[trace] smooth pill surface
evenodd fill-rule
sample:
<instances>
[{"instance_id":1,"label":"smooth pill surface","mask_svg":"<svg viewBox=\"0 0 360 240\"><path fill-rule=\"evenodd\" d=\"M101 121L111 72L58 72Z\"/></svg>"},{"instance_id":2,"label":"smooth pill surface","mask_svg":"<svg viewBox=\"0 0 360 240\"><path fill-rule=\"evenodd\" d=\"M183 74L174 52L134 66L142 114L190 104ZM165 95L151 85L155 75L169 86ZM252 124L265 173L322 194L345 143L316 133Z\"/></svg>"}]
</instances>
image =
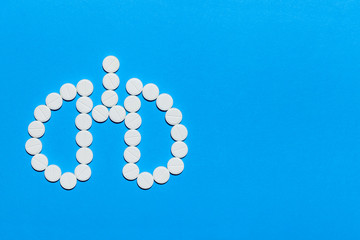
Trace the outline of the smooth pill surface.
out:
<instances>
[{"instance_id":1,"label":"smooth pill surface","mask_svg":"<svg viewBox=\"0 0 360 240\"><path fill-rule=\"evenodd\" d=\"M76 97L77 91L76 87L73 84L67 83L63 85L62 86L60 89L60 94L63 99L63 100L67 101L71 101L72 100Z\"/></svg>"},{"instance_id":2,"label":"smooth pill surface","mask_svg":"<svg viewBox=\"0 0 360 240\"><path fill-rule=\"evenodd\" d=\"M131 95L138 95L142 92L143 86L142 82L139 79L135 78L130 78L126 84L126 91Z\"/></svg>"},{"instance_id":3,"label":"smooth pill surface","mask_svg":"<svg viewBox=\"0 0 360 240\"><path fill-rule=\"evenodd\" d=\"M141 103L140 99L136 96L128 96L124 101L124 105L125 109L129 112L136 112L140 109L141 105Z\"/></svg>"},{"instance_id":4,"label":"smooth pill surface","mask_svg":"<svg viewBox=\"0 0 360 240\"><path fill-rule=\"evenodd\" d=\"M48 165L48 159L45 155L41 154L37 154L31 158L31 164L34 170L39 171L44 171Z\"/></svg>"},{"instance_id":5,"label":"smooth pill surface","mask_svg":"<svg viewBox=\"0 0 360 240\"><path fill-rule=\"evenodd\" d=\"M176 108L171 108L166 112L165 117L166 122L170 125L174 125L179 124L182 120L182 114L180 110Z\"/></svg>"},{"instance_id":6,"label":"smooth pill surface","mask_svg":"<svg viewBox=\"0 0 360 240\"><path fill-rule=\"evenodd\" d=\"M142 172L138 177L137 179L137 183L140 188L145 190L151 188L154 182L153 177L150 173L146 172Z\"/></svg>"},{"instance_id":7,"label":"smooth pill surface","mask_svg":"<svg viewBox=\"0 0 360 240\"><path fill-rule=\"evenodd\" d=\"M75 169L75 175L77 179L78 180L83 182L88 180L91 176L91 169L88 165L84 164L79 164Z\"/></svg>"},{"instance_id":8,"label":"smooth pill surface","mask_svg":"<svg viewBox=\"0 0 360 240\"><path fill-rule=\"evenodd\" d=\"M114 72L118 71L120 64L119 60L114 56L107 56L103 61L103 67L104 71L108 72L109 73L116 73Z\"/></svg>"},{"instance_id":9,"label":"smooth pill surface","mask_svg":"<svg viewBox=\"0 0 360 240\"><path fill-rule=\"evenodd\" d=\"M186 139L188 134L188 130L187 129L184 125L180 124L176 124L178 125L173 126L171 130L171 137L176 141L182 141Z\"/></svg>"},{"instance_id":10,"label":"smooth pill surface","mask_svg":"<svg viewBox=\"0 0 360 240\"><path fill-rule=\"evenodd\" d=\"M128 129L137 129L141 126L142 120L139 114L135 113L130 113L126 115L125 120L125 124Z\"/></svg>"},{"instance_id":11,"label":"smooth pill surface","mask_svg":"<svg viewBox=\"0 0 360 240\"><path fill-rule=\"evenodd\" d=\"M63 174L62 175L60 179L60 183L63 188L67 190L69 190L73 189L76 185L77 181L76 177L73 173L67 172Z\"/></svg>"},{"instance_id":12,"label":"smooth pill surface","mask_svg":"<svg viewBox=\"0 0 360 240\"><path fill-rule=\"evenodd\" d=\"M129 146L137 146L141 141L141 134L136 130L128 130L125 134L124 139L125 143Z\"/></svg>"},{"instance_id":13,"label":"smooth pill surface","mask_svg":"<svg viewBox=\"0 0 360 240\"><path fill-rule=\"evenodd\" d=\"M76 102L76 107L78 111L78 112L83 113L88 113L92 110L93 106L93 102L92 102L91 98L87 97L80 97Z\"/></svg>"},{"instance_id":14,"label":"smooth pill surface","mask_svg":"<svg viewBox=\"0 0 360 240\"><path fill-rule=\"evenodd\" d=\"M109 110L103 105L96 105L92 111L92 116L95 121L100 123L104 122L108 119L109 115Z\"/></svg>"},{"instance_id":15,"label":"smooth pill surface","mask_svg":"<svg viewBox=\"0 0 360 240\"><path fill-rule=\"evenodd\" d=\"M183 142L176 142L172 145L171 150L171 152L173 156L178 158L182 158L186 156L188 152L188 148L186 144Z\"/></svg>"},{"instance_id":16,"label":"smooth pill surface","mask_svg":"<svg viewBox=\"0 0 360 240\"><path fill-rule=\"evenodd\" d=\"M45 131L45 127L43 123L39 121L34 121L30 123L28 127L28 132L31 137L36 138L40 138L44 135Z\"/></svg>"},{"instance_id":17,"label":"smooth pill surface","mask_svg":"<svg viewBox=\"0 0 360 240\"><path fill-rule=\"evenodd\" d=\"M118 88L120 81L119 77L116 74L112 73L107 73L103 78L103 85L106 89L110 90L114 90Z\"/></svg>"},{"instance_id":18,"label":"smooth pill surface","mask_svg":"<svg viewBox=\"0 0 360 240\"><path fill-rule=\"evenodd\" d=\"M50 182L56 182L60 179L61 175L61 169L56 165L49 165L45 170L44 174L46 179Z\"/></svg>"},{"instance_id":19,"label":"smooth pill surface","mask_svg":"<svg viewBox=\"0 0 360 240\"><path fill-rule=\"evenodd\" d=\"M90 81L86 79L82 79L84 80L80 80L77 85L76 88L79 95L85 97L89 96L93 93L94 87L91 81Z\"/></svg>"},{"instance_id":20,"label":"smooth pill surface","mask_svg":"<svg viewBox=\"0 0 360 240\"><path fill-rule=\"evenodd\" d=\"M35 138L31 138L26 142L25 147L26 151L31 155L35 155L41 152L42 148L42 143L39 139Z\"/></svg>"},{"instance_id":21,"label":"smooth pill surface","mask_svg":"<svg viewBox=\"0 0 360 240\"><path fill-rule=\"evenodd\" d=\"M81 131L77 133L76 138L76 143L81 147L86 147L90 146L93 140L93 138L92 134L88 131Z\"/></svg>"},{"instance_id":22,"label":"smooth pill surface","mask_svg":"<svg viewBox=\"0 0 360 240\"><path fill-rule=\"evenodd\" d=\"M168 169L162 166L160 166L155 169L153 173L153 177L156 183L157 182L159 184L163 184L167 182L169 180L170 174Z\"/></svg>"},{"instance_id":23,"label":"smooth pill surface","mask_svg":"<svg viewBox=\"0 0 360 240\"><path fill-rule=\"evenodd\" d=\"M86 147L82 147L77 151L76 156L77 161L82 164L88 164L92 161L93 157L93 153L91 149Z\"/></svg>"},{"instance_id":24,"label":"smooth pill surface","mask_svg":"<svg viewBox=\"0 0 360 240\"><path fill-rule=\"evenodd\" d=\"M101 97L102 104L108 107L112 107L116 105L118 102L118 96L115 91L109 90L108 90L104 92Z\"/></svg>"},{"instance_id":25,"label":"smooth pill surface","mask_svg":"<svg viewBox=\"0 0 360 240\"><path fill-rule=\"evenodd\" d=\"M124 152L124 159L129 163L134 163L138 162L141 156L141 152L140 151L137 147L129 146L131 147L127 147Z\"/></svg>"},{"instance_id":26,"label":"smooth pill surface","mask_svg":"<svg viewBox=\"0 0 360 240\"><path fill-rule=\"evenodd\" d=\"M35 119L41 122L46 122L50 119L51 115L51 111L48 107L44 105L39 105L41 106L36 107L34 111L34 115Z\"/></svg>"},{"instance_id":27,"label":"smooth pill surface","mask_svg":"<svg viewBox=\"0 0 360 240\"><path fill-rule=\"evenodd\" d=\"M90 115L88 114L82 114L84 113L80 114L76 117L75 122L76 127L80 130L88 130L92 125L92 119Z\"/></svg>"},{"instance_id":28,"label":"smooth pill surface","mask_svg":"<svg viewBox=\"0 0 360 240\"><path fill-rule=\"evenodd\" d=\"M145 85L142 92L143 94L144 99L146 99L148 101L152 101L156 100L156 99L159 95L159 91L158 87L154 84L150 83L150 84Z\"/></svg>"},{"instance_id":29,"label":"smooth pill surface","mask_svg":"<svg viewBox=\"0 0 360 240\"><path fill-rule=\"evenodd\" d=\"M180 174L184 169L184 164L182 160L178 158L171 158L168 162L167 167L168 169L171 174L176 175Z\"/></svg>"},{"instance_id":30,"label":"smooth pill surface","mask_svg":"<svg viewBox=\"0 0 360 240\"><path fill-rule=\"evenodd\" d=\"M111 108L109 112L109 117L111 121L115 123L119 123L123 121L125 119L126 113L125 109L121 106L117 105Z\"/></svg>"},{"instance_id":31,"label":"smooth pill surface","mask_svg":"<svg viewBox=\"0 0 360 240\"><path fill-rule=\"evenodd\" d=\"M138 177L139 173L139 169L138 166L132 163L127 163L123 168L122 172L125 179L130 180L134 180Z\"/></svg>"},{"instance_id":32,"label":"smooth pill surface","mask_svg":"<svg viewBox=\"0 0 360 240\"><path fill-rule=\"evenodd\" d=\"M164 93L159 95L156 100L156 104L159 110L164 111L166 111L170 109L173 105L173 101L172 97L168 94Z\"/></svg>"},{"instance_id":33,"label":"smooth pill surface","mask_svg":"<svg viewBox=\"0 0 360 240\"><path fill-rule=\"evenodd\" d=\"M50 93L46 98L45 103L46 101L46 106L50 108L52 110L56 110L60 109L63 103L63 100L61 96L57 93Z\"/></svg>"}]
</instances>

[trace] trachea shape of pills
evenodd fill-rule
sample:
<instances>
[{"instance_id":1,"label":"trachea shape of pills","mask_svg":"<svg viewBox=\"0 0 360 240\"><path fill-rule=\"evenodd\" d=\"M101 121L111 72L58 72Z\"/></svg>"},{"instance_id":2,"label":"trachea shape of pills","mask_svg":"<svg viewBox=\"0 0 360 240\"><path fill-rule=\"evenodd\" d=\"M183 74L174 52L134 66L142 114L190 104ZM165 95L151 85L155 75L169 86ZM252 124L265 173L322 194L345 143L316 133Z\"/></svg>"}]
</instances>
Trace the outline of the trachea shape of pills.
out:
<instances>
[{"instance_id":1,"label":"trachea shape of pills","mask_svg":"<svg viewBox=\"0 0 360 240\"><path fill-rule=\"evenodd\" d=\"M182 120L182 114L180 110L173 107L173 99L169 94L161 93L156 85L152 83L145 85L137 78L132 78L126 82L126 91L129 95L124 102L124 107L118 104L118 96L115 91L118 87L120 83L120 79L115 73L118 71L120 64L119 60L113 56L109 56L104 59L102 64L103 70L108 73L103 77L103 85L105 90L101 97L102 105L93 106L93 102L90 96L94 89L92 82L86 79L79 81L75 88L74 84L66 83L60 89L60 93L50 93L45 100L45 105L41 105L35 108L34 114L35 120L28 125L28 132L31 137L25 144L25 148L28 154L33 155L31 161L31 165L33 169L39 172L44 171L45 178L50 182L56 182L60 180L60 184L64 189L69 190L73 189L79 181L83 182L89 180L91 176L91 169L88 164L93 160L93 153L89 147L92 143L93 137L89 130L93 124L93 120L98 123L104 123L109 117L112 122L117 123L123 122L128 129L124 136L124 141L128 146L124 151L123 157L127 163L122 170L124 178L131 181L136 179L138 186L142 189L148 189L152 187L154 181L159 184L164 184L169 180L170 174L177 175L181 173L184 168L184 164L182 160L188 153L188 146L183 142L187 137L188 133L187 129L184 125L180 124ZM76 153L76 159L80 164L75 168L74 173L68 172L62 173L61 169L56 165L50 165L47 157L41 153L42 149L42 143L39 139L45 134L45 123L50 120L52 112L60 109L64 101L68 102L73 101L76 97L78 93L79 97L76 102L76 108L79 113L75 120L75 124L79 131L76 136L76 143L80 147ZM169 160L166 167L162 166L157 167L152 174L148 172L141 172L136 163L140 160L141 154L138 146L141 141L141 134L137 129L141 126L142 120L141 116L137 113L141 107L140 94L148 101L155 101L157 108L161 111L165 112L165 121L172 126L171 133L171 137L175 141L171 148L171 152L174 157Z\"/></svg>"}]
</instances>

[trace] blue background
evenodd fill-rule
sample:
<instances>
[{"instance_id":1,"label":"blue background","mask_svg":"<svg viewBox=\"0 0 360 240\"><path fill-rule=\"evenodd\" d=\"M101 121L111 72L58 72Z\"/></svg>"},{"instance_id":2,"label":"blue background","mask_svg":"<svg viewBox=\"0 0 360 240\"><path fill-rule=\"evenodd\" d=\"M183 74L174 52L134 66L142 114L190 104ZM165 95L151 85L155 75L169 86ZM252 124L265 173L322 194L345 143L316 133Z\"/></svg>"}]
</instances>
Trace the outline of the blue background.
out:
<instances>
[{"instance_id":1,"label":"blue background","mask_svg":"<svg viewBox=\"0 0 360 240\"><path fill-rule=\"evenodd\" d=\"M93 1L2 1L0 11L0 103L1 108L0 239L360 239L360 124L360 3L356 1L273 0L249 1L214 0L210 1L129 0ZM121 82L118 92L121 104L126 96L125 83L130 77L139 77L145 84L152 82L158 85L161 92L170 93L174 99L174 106L182 110L184 123L189 131L189 155L184 159L185 169L181 175L171 177L166 185L155 185L146 192L122 177L125 126L108 122L104 124L92 124L94 161L90 164L93 173L89 182L79 183L73 191L64 191L58 183L48 183L42 173L35 172L30 165L31 158L23 148L28 137L27 126L33 119L33 109L44 102L47 94L58 91L63 83L75 83L84 78L92 80L95 88L92 98L97 106L103 91L101 62L108 54L117 56L121 63L119 74ZM78 148L75 143L76 128L74 122L76 115L75 102L63 104L46 125L46 133L43 139L43 153L48 156L50 164L58 164L63 172L73 171L76 166L75 153ZM157 110L154 103L142 101L141 115L144 121L140 129L142 136L140 170L152 172L158 165L165 165L170 157L170 127L164 122L164 113Z\"/></svg>"}]
</instances>

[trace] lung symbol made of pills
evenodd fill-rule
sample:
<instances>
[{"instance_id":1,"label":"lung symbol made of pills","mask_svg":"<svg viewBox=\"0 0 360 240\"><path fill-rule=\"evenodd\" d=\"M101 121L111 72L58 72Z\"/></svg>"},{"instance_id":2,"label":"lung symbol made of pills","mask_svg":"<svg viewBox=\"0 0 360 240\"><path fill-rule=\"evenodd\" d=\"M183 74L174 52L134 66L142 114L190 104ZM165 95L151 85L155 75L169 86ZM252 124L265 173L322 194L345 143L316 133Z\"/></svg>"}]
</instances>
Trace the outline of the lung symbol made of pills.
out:
<instances>
[{"instance_id":1,"label":"lung symbol made of pills","mask_svg":"<svg viewBox=\"0 0 360 240\"><path fill-rule=\"evenodd\" d=\"M103 61L103 70L108 73L103 77L103 85L106 89L101 97L102 105L93 106L93 102L90 97L94 88L92 82L86 79L79 81L75 87L73 84L67 83L62 86L59 93L50 93L45 100L45 104L35 108L34 113L35 121L31 122L28 127L28 132L31 137L25 144L25 148L28 153L33 156L31 160L31 165L33 169L39 172L44 171L45 178L50 182L56 182L60 180L60 184L64 189L69 190L73 189L76 185L78 181L87 181L91 176L91 169L88 164L93 160L93 153L89 147L92 143L93 137L89 130L92 127L93 119L98 123L104 123L109 117L112 122L117 123L124 122L128 129L124 136L124 141L128 146L124 152L124 158L127 163L122 170L123 177L129 180L137 180L138 186L142 189L148 189L152 187L154 181L159 184L163 184L167 182L171 174L176 175L180 174L184 168L184 164L182 160L188 153L188 146L183 142L187 137L188 133L187 129L184 125L180 124L182 120L182 114L180 110L173 107L173 100L171 96L165 93L159 94L159 90L157 86L151 83L144 86L142 82L136 78L132 78L126 82L126 90L129 95L124 102L124 107L118 104L118 94L113 90L117 89L120 83L119 77L115 74L119 68L120 64L119 60L113 56L108 56ZM42 149L42 143L40 139L45 133L45 123L50 120L52 112L60 109L64 101L67 102L74 100L78 94L80 96L76 102L76 108L79 113L75 120L75 124L79 131L76 136L76 142L79 148L76 154L76 158L79 163L72 174L71 172L62 173L60 167L54 164L50 165L47 157L41 153ZM141 153L137 147L140 143L141 139L141 135L138 129L142 122L141 116L137 112L141 106L141 102L138 96L141 94L148 101L156 101L157 108L165 113L165 121L172 126L171 133L174 142L171 148L171 152L173 156L167 163L167 167L161 166L157 167L152 174L148 172L140 172L139 168L136 164L140 159Z\"/></svg>"}]
</instances>

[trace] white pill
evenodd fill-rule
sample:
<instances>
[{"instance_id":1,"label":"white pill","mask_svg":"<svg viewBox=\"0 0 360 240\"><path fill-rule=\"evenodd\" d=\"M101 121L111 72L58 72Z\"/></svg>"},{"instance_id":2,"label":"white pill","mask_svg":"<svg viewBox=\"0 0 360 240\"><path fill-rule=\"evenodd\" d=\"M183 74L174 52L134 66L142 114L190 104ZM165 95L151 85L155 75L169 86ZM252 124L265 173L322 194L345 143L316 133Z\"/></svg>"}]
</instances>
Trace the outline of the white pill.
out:
<instances>
[{"instance_id":1,"label":"white pill","mask_svg":"<svg viewBox=\"0 0 360 240\"><path fill-rule=\"evenodd\" d=\"M59 94L55 93L52 93L47 96L45 101L47 106L52 110L56 110L60 109L63 103L63 99L62 98Z\"/></svg>"},{"instance_id":2,"label":"white pill","mask_svg":"<svg viewBox=\"0 0 360 240\"><path fill-rule=\"evenodd\" d=\"M80 114L76 117L75 122L75 124L78 129L81 130L88 130L92 125L92 119L90 115L88 114Z\"/></svg>"},{"instance_id":3,"label":"white pill","mask_svg":"<svg viewBox=\"0 0 360 240\"><path fill-rule=\"evenodd\" d=\"M140 188L146 190L150 188L153 184L154 180L153 181L153 177L150 173L146 172L142 172L138 177L137 179L137 183Z\"/></svg>"},{"instance_id":4,"label":"white pill","mask_svg":"<svg viewBox=\"0 0 360 240\"><path fill-rule=\"evenodd\" d=\"M178 158L171 158L168 162L167 167L171 174L176 175L180 174L184 169L184 164L182 160Z\"/></svg>"},{"instance_id":5,"label":"white pill","mask_svg":"<svg viewBox=\"0 0 360 240\"><path fill-rule=\"evenodd\" d=\"M84 79L79 81L76 87L77 89L78 94L85 97L90 96L93 92L94 87L91 81L87 80L88 79Z\"/></svg>"},{"instance_id":6,"label":"white pill","mask_svg":"<svg viewBox=\"0 0 360 240\"><path fill-rule=\"evenodd\" d=\"M93 106L93 104L92 100L88 97L81 97L77 100L76 105L76 109L77 107L78 112L83 113L88 113L92 110Z\"/></svg>"},{"instance_id":7,"label":"white pill","mask_svg":"<svg viewBox=\"0 0 360 240\"><path fill-rule=\"evenodd\" d=\"M46 179L50 182L56 182L60 179L61 175L61 169L56 165L49 165L45 170L44 174Z\"/></svg>"},{"instance_id":8,"label":"white pill","mask_svg":"<svg viewBox=\"0 0 360 240\"><path fill-rule=\"evenodd\" d=\"M140 99L136 96L129 96L125 98L124 105L125 109L129 112L136 112L140 109L141 105L141 103Z\"/></svg>"},{"instance_id":9,"label":"white pill","mask_svg":"<svg viewBox=\"0 0 360 240\"><path fill-rule=\"evenodd\" d=\"M130 113L126 115L125 120L125 124L128 129L137 129L141 126L142 120L139 114L135 113Z\"/></svg>"},{"instance_id":10,"label":"white pill","mask_svg":"<svg viewBox=\"0 0 360 240\"><path fill-rule=\"evenodd\" d=\"M182 124L178 124L174 126L173 126L171 130L171 137L176 141L182 141L186 139L188 134L187 128L183 125Z\"/></svg>"},{"instance_id":11,"label":"white pill","mask_svg":"<svg viewBox=\"0 0 360 240\"><path fill-rule=\"evenodd\" d=\"M138 166L132 163L127 163L123 168L122 172L125 179L130 180L134 180L138 177L139 173L139 169Z\"/></svg>"},{"instance_id":12,"label":"white pill","mask_svg":"<svg viewBox=\"0 0 360 240\"><path fill-rule=\"evenodd\" d=\"M109 115L109 110L103 105L96 105L92 111L92 116L95 121L100 123L104 122L108 119Z\"/></svg>"},{"instance_id":13,"label":"white pill","mask_svg":"<svg viewBox=\"0 0 360 240\"><path fill-rule=\"evenodd\" d=\"M131 95L138 95L142 92L143 86L142 82L139 79L135 78L131 78L126 84L126 88L127 92Z\"/></svg>"},{"instance_id":14,"label":"white pill","mask_svg":"<svg viewBox=\"0 0 360 240\"><path fill-rule=\"evenodd\" d=\"M88 164L92 161L93 157L93 153L91 149L90 148L82 147L77 151L76 156L77 161L82 164Z\"/></svg>"},{"instance_id":15,"label":"white pill","mask_svg":"<svg viewBox=\"0 0 360 240\"><path fill-rule=\"evenodd\" d=\"M136 147L130 146L131 147L127 147L124 152L124 159L129 163L134 163L138 162L141 156L140 150Z\"/></svg>"},{"instance_id":16,"label":"white pill","mask_svg":"<svg viewBox=\"0 0 360 240\"><path fill-rule=\"evenodd\" d=\"M118 88L120 81L119 77L116 74L112 73L107 73L103 78L103 85L106 89L110 90L114 90Z\"/></svg>"},{"instance_id":17,"label":"white pill","mask_svg":"<svg viewBox=\"0 0 360 240\"><path fill-rule=\"evenodd\" d=\"M76 143L81 147L87 147L91 145L93 140L92 134L88 131L81 131L77 133L76 138Z\"/></svg>"},{"instance_id":18,"label":"white pill","mask_svg":"<svg viewBox=\"0 0 360 240\"><path fill-rule=\"evenodd\" d=\"M31 164L34 170L39 171L44 171L48 165L48 159L45 155L41 154L36 154L36 155L32 157Z\"/></svg>"},{"instance_id":19,"label":"white pill","mask_svg":"<svg viewBox=\"0 0 360 240\"><path fill-rule=\"evenodd\" d=\"M160 166L155 169L153 173L153 177L156 183L157 182L159 184L164 184L169 180L170 174L168 169L162 166Z\"/></svg>"},{"instance_id":20,"label":"white pill","mask_svg":"<svg viewBox=\"0 0 360 240\"><path fill-rule=\"evenodd\" d=\"M142 92L144 98L149 101L154 101L159 95L159 91L158 87L154 84L150 83L150 84L145 85Z\"/></svg>"},{"instance_id":21,"label":"white pill","mask_svg":"<svg viewBox=\"0 0 360 240\"><path fill-rule=\"evenodd\" d=\"M41 122L46 122L50 119L51 115L51 111L47 106L43 105L39 105L39 106L35 108L34 113L34 115L35 119Z\"/></svg>"},{"instance_id":22,"label":"white pill","mask_svg":"<svg viewBox=\"0 0 360 240\"><path fill-rule=\"evenodd\" d=\"M119 60L114 56L107 56L103 61L103 67L104 71L108 72L109 73L116 73L114 72L118 71L120 64Z\"/></svg>"},{"instance_id":23,"label":"white pill","mask_svg":"<svg viewBox=\"0 0 360 240\"><path fill-rule=\"evenodd\" d=\"M165 94L160 94L156 100L156 104L159 110L164 111L166 111L170 109L173 105L173 101L172 97L168 94L164 93Z\"/></svg>"},{"instance_id":24,"label":"white pill","mask_svg":"<svg viewBox=\"0 0 360 240\"><path fill-rule=\"evenodd\" d=\"M31 137L36 138L40 138L44 135L45 131L45 127L43 123L39 121L34 121L30 123L28 127L28 132Z\"/></svg>"},{"instance_id":25,"label":"white pill","mask_svg":"<svg viewBox=\"0 0 360 240\"><path fill-rule=\"evenodd\" d=\"M166 122L170 125L174 125L179 124L182 120L182 114L180 110L176 108L171 108L166 112L165 117Z\"/></svg>"},{"instance_id":26,"label":"white pill","mask_svg":"<svg viewBox=\"0 0 360 240\"><path fill-rule=\"evenodd\" d=\"M176 142L172 145L171 150L171 152L173 156L178 158L182 158L186 156L188 152L188 148L186 144L184 142L178 141L180 142Z\"/></svg>"},{"instance_id":27,"label":"white pill","mask_svg":"<svg viewBox=\"0 0 360 240\"><path fill-rule=\"evenodd\" d=\"M77 181L76 177L73 173L67 172L63 174L62 175L60 179L60 183L63 188L67 190L69 190L73 189L76 185Z\"/></svg>"},{"instance_id":28,"label":"white pill","mask_svg":"<svg viewBox=\"0 0 360 240\"><path fill-rule=\"evenodd\" d=\"M124 138L124 140L127 145L130 146L137 146L141 141L141 134L136 130L129 130L125 133Z\"/></svg>"},{"instance_id":29,"label":"white pill","mask_svg":"<svg viewBox=\"0 0 360 240\"><path fill-rule=\"evenodd\" d=\"M42 148L42 143L39 139L35 138L31 138L26 142L25 147L26 151L31 155L35 155L41 152Z\"/></svg>"},{"instance_id":30,"label":"white pill","mask_svg":"<svg viewBox=\"0 0 360 240\"><path fill-rule=\"evenodd\" d=\"M117 106L114 106L110 109L109 114L110 120L114 122L115 123L119 123L123 121L125 119L126 113L125 109L121 106L115 105Z\"/></svg>"},{"instance_id":31,"label":"white pill","mask_svg":"<svg viewBox=\"0 0 360 240\"><path fill-rule=\"evenodd\" d=\"M101 97L102 104L108 107L112 107L116 105L118 102L118 96L115 91L109 90L108 90L104 92Z\"/></svg>"},{"instance_id":32,"label":"white pill","mask_svg":"<svg viewBox=\"0 0 360 240\"><path fill-rule=\"evenodd\" d=\"M78 180L83 182L88 180L91 176L91 169L88 165L84 164L79 164L75 169L75 175Z\"/></svg>"},{"instance_id":33,"label":"white pill","mask_svg":"<svg viewBox=\"0 0 360 240\"><path fill-rule=\"evenodd\" d=\"M76 96L77 92L76 88L73 84L67 83L63 85L62 86L60 89L60 94L62 98L66 101L70 101L74 99Z\"/></svg>"}]
</instances>

